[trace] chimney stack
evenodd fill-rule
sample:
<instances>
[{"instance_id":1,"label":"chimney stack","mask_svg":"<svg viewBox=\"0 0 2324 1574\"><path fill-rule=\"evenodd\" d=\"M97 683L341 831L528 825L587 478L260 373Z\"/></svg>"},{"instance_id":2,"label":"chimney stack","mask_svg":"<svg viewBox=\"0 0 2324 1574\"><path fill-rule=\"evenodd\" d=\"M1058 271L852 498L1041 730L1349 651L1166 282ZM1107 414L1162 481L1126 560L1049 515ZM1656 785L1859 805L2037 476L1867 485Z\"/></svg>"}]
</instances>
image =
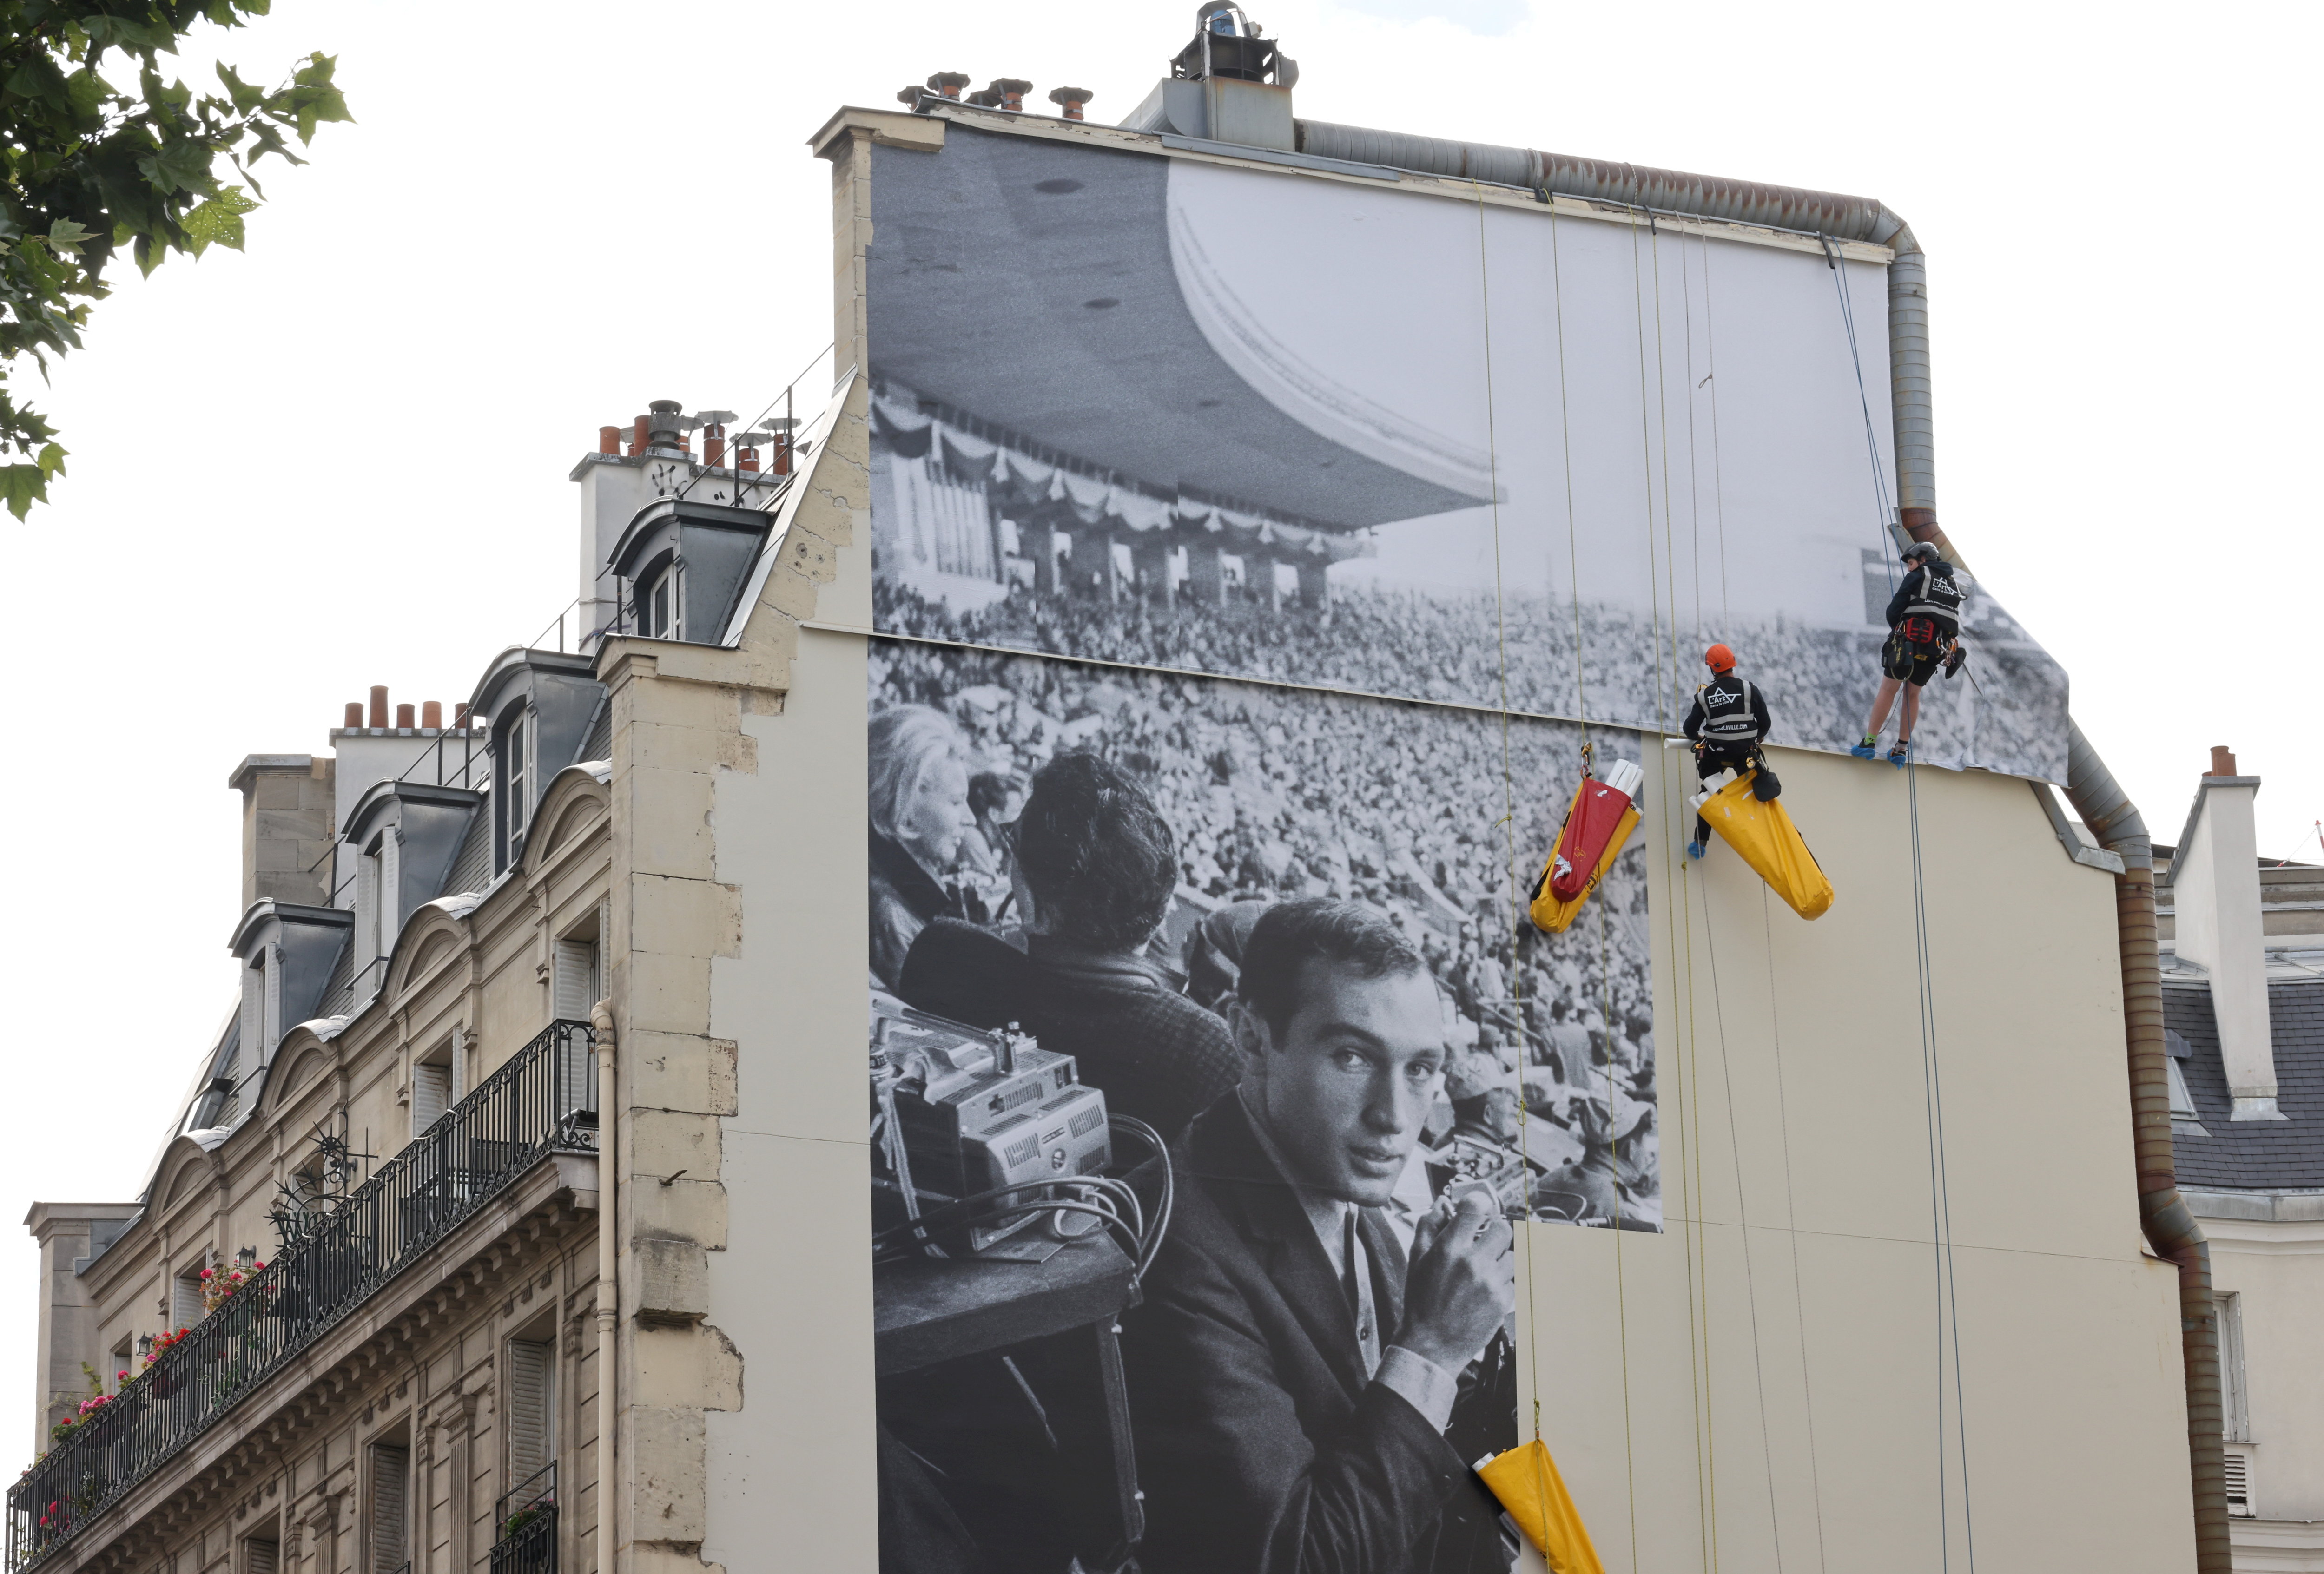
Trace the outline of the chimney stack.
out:
<instances>
[{"instance_id":1,"label":"chimney stack","mask_svg":"<svg viewBox=\"0 0 2324 1574\"><path fill-rule=\"evenodd\" d=\"M2284 1119L2278 1107L2278 1083L2273 1060L2272 1016L2267 990L2255 810L2260 778L2237 775L2233 753L2221 745L2212 750L2211 769L2200 779L2195 802L2163 880L2172 891L2176 956L2202 967L2209 973L2211 1002L2236 1121Z\"/></svg>"},{"instance_id":2,"label":"chimney stack","mask_svg":"<svg viewBox=\"0 0 2324 1574\"><path fill-rule=\"evenodd\" d=\"M370 693L368 726L376 729L383 729L388 726L388 689L386 686L372 686Z\"/></svg>"},{"instance_id":3,"label":"chimney stack","mask_svg":"<svg viewBox=\"0 0 2324 1574\"><path fill-rule=\"evenodd\" d=\"M622 429L617 426L602 426L599 430L599 454L609 456L620 456L622 444Z\"/></svg>"},{"instance_id":4,"label":"chimney stack","mask_svg":"<svg viewBox=\"0 0 2324 1574\"><path fill-rule=\"evenodd\" d=\"M343 726L349 730L361 729L364 723L364 709L362 702L348 702L345 708Z\"/></svg>"},{"instance_id":5,"label":"chimney stack","mask_svg":"<svg viewBox=\"0 0 2324 1574\"><path fill-rule=\"evenodd\" d=\"M421 708L421 724L424 729L440 731L443 725L441 703L437 701L423 702Z\"/></svg>"},{"instance_id":6,"label":"chimney stack","mask_svg":"<svg viewBox=\"0 0 2324 1574\"><path fill-rule=\"evenodd\" d=\"M228 786L243 794L243 909L262 899L316 907L327 905L334 877L329 857L334 832L335 760L304 755L254 755L246 758L230 777Z\"/></svg>"},{"instance_id":7,"label":"chimney stack","mask_svg":"<svg viewBox=\"0 0 2324 1574\"><path fill-rule=\"evenodd\" d=\"M415 725L415 707L408 703L398 704L395 708L395 726L400 730L411 730Z\"/></svg>"}]
</instances>

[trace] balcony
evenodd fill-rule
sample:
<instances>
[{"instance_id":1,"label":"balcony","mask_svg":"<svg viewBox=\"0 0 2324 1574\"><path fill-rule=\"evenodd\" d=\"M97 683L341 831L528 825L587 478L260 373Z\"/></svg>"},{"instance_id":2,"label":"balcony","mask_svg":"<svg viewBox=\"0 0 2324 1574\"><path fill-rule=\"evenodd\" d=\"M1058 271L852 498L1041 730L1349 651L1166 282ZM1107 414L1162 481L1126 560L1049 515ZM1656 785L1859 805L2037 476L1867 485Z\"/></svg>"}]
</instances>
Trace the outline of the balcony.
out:
<instances>
[{"instance_id":1,"label":"balcony","mask_svg":"<svg viewBox=\"0 0 2324 1574\"><path fill-rule=\"evenodd\" d=\"M216 1427L288 1364L355 1312L539 1162L553 1153L594 1153L596 1146L596 1080L591 1028L577 1021L554 1023L369 1179L304 1239L286 1246L274 1261L36 1462L8 1492L7 1568L23 1571L57 1552L147 1477ZM552 1562L517 1565L525 1570L554 1569Z\"/></svg>"},{"instance_id":2,"label":"balcony","mask_svg":"<svg viewBox=\"0 0 2324 1574\"><path fill-rule=\"evenodd\" d=\"M490 1554L490 1574L556 1574L558 1567L558 1519L556 1466L553 1461L497 1502L495 1511L496 1539Z\"/></svg>"}]
</instances>

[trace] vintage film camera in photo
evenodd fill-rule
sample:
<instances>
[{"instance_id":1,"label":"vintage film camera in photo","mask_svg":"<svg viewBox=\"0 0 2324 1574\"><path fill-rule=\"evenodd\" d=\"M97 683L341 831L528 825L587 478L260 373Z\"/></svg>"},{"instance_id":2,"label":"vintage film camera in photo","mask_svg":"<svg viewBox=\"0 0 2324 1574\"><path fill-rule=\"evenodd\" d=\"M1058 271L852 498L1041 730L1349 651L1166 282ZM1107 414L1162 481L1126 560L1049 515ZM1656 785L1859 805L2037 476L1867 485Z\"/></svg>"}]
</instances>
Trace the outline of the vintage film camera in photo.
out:
<instances>
[{"instance_id":1,"label":"vintage film camera in photo","mask_svg":"<svg viewBox=\"0 0 2324 1574\"><path fill-rule=\"evenodd\" d=\"M874 995L871 1018L871 1071L874 1128L875 1229L935 1216L921 1241L945 1251L1038 1262L1104 1225L1093 1212L1106 1192L1077 1180L1102 1175L1112 1160L1112 1148L1104 1094L1080 1082L1074 1060L1040 1049L1030 1036L1013 1027L984 1031L913 1009L885 995Z\"/></svg>"}]
</instances>

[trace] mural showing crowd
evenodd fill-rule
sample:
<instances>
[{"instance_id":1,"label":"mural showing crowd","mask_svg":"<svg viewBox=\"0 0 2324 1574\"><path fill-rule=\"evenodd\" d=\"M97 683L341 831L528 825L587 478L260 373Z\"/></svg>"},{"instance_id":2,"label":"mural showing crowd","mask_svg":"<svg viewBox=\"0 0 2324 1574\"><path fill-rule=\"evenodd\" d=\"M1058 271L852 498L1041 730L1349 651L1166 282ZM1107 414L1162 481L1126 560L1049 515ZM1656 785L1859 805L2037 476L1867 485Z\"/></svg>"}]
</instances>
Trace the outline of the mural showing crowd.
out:
<instances>
[{"instance_id":1,"label":"mural showing crowd","mask_svg":"<svg viewBox=\"0 0 2324 1574\"><path fill-rule=\"evenodd\" d=\"M892 578L875 582L875 626L891 633L1497 708L1506 687L1512 709L1675 732L1701 677L1700 649L1712 640L1726 642L1775 704L1774 743L1842 752L1858 741L1878 677L1883 626L1836 631L1779 618L1745 618L1674 631L1643 611L1584 600L1580 605L1518 593L1462 594L1337 580L1326 611L1238 599L1210 606L1180 595L1165 605L1148 598L1041 594L1020 585L978 610L957 609ZM1932 684L1925 695L1924 759L1947 764L1965 758L2015 774L2061 779L2066 676L1988 596L1969 601L1964 631L1970 665L1960 678Z\"/></svg>"},{"instance_id":2,"label":"mural showing crowd","mask_svg":"<svg viewBox=\"0 0 2324 1574\"><path fill-rule=\"evenodd\" d=\"M1063 756L1094 756L1146 797L1167 831L1169 866L1139 960L1199 1007L1222 1010L1250 925L1272 903L1317 897L1359 903L1384 916L1425 960L1439 988L1449 1060L1431 1141L1463 1137L1516 1150L1521 1091L1536 1217L1655 1229L1660 1221L1647 896L1642 849L1625 853L1593 900L1597 913L1563 936L1536 932L1521 913L1571 789L1579 768L1582 729L1567 723L1513 722L1506 772L1499 718L1471 712L898 642L872 645L873 988L913 996L907 962L927 924L941 916L1023 945L1024 880L1016 864L1016 824L1038 772ZM1223 1051L1164 1110L1176 1122L1235 1075ZM1636 735L1596 731L1600 759L1638 752ZM1502 823L1514 800L1516 838Z\"/></svg>"}]
</instances>

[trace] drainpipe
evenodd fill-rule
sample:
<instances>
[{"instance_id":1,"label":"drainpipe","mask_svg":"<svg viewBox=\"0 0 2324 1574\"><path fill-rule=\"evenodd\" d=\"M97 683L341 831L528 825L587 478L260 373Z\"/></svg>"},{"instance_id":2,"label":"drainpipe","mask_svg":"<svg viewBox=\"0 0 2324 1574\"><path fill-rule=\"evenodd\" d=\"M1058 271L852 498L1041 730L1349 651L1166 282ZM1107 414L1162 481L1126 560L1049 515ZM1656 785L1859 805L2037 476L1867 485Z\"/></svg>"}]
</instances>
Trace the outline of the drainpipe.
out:
<instances>
[{"instance_id":1,"label":"drainpipe","mask_svg":"<svg viewBox=\"0 0 2324 1574\"><path fill-rule=\"evenodd\" d=\"M2137 811L2079 730L2070 723L2068 799L2104 846L2122 858L2124 871L2115 878L2141 1224L2154 1251L2178 1269L2199 1571L2228 1574L2230 1560L2222 1447L2223 1416L2217 1321L2206 1238L2176 1187L2150 837Z\"/></svg>"},{"instance_id":2,"label":"drainpipe","mask_svg":"<svg viewBox=\"0 0 2324 1574\"><path fill-rule=\"evenodd\" d=\"M598 1342L596 1482L596 1574L614 1574L617 1492L615 1464L616 1405L618 1152L616 1143L616 1034L610 999L597 1001L591 1012L597 1063L599 1118L598 1229L598 1276L595 1294Z\"/></svg>"},{"instance_id":3,"label":"drainpipe","mask_svg":"<svg viewBox=\"0 0 2324 1574\"><path fill-rule=\"evenodd\" d=\"M1948 561L1963 561L1936 522L1925 256L1906 221L1874 199L1583 159L1527 149L1467 143L1312 121L1296 121L1295 142L1303 153L1646 209L1887 245L1895 253L1887 272L1892 409L1901 529L1914 540L1933 543ZM2083 820L2126 864L2116 880L2117 920L2142 1228L2153 1248L2179 1272L2182 1346L2199 1574L2231 1574L2221 1443L2223 1417L2216 1319L2205 1238L2176 1189L2171 1139L2150 840L2138 814L2081 733L2070 721L2068 796Z\"/></svg>"}]
</instances>

